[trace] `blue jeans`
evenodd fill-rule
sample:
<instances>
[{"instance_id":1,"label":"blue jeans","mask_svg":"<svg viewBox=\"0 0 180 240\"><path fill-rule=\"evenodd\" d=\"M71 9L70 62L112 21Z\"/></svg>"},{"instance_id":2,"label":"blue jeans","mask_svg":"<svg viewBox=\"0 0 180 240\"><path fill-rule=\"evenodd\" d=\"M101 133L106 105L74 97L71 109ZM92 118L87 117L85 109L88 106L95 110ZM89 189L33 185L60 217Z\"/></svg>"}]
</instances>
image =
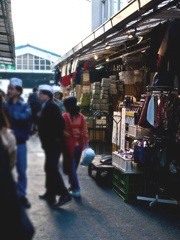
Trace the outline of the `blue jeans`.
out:
<instances>
[{"instance_id":1,"label":"blue jeans","mask_svg":"<svg viewBox=\"0 0 180 240\"><path fill-rule=\"evenodd\" d=\"M18 194L21 198L21 196L26 196L27 192L26 193L27 185L27 177L26 173L27 167L27 147L26 143L22 143L24 144L18 144L17 147L17 160L16 167L18 176L17 187Z\"/></svg>"},{"instance_id":2,"label":"blue jeans","mask_svg":"<svg viewBox=\"0 0 180 240\"><path fill-rule=\"evenodd\" d=\"M81 149L80 146L76 146L74 149L74 155L72 161L72 172L69 176L69 181L72 188L72 190L80 190L80 188L77 174L77 170L78 166L81 153Z\"/></svg>"}]
</instances>

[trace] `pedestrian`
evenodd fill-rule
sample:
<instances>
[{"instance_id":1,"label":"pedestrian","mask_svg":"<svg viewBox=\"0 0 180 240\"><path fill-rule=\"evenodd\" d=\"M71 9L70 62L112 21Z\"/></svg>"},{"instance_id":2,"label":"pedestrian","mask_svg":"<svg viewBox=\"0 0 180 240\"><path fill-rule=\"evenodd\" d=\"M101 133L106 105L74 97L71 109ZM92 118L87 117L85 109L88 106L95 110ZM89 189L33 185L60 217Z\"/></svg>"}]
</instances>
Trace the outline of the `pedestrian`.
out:
<instances>
[{"instance_id":1,"label":"pedestrian","mask_svg":"<svg viewBox=\"0 0 180 240\"><path fill-rule=\"evenodd\" d=\"M86 123L85 116L81 113L80 112L80 108L77 104L77 99L74 97L68 97L64 99L64 104L66 111L63 115L66 124L65 133L65 148L66 150L64 154L63 165L63 169L65 174L67 174L69 178L70 188L70 194L74 197L80 197L80 187L78 179L77 171L79 164L81 155L84 148L88 147L88 141L89 141L87 124Z\"/></svg>"},{"instance_id":2,"label":"pedestrian","mask_svg":"<svg viewBox=\"0 0 180 240\"><path fill-rule=\"evenodd\" d=\"M46 192L42 195L38 196L42 199L46 200L49 204L53 204L55 206L61 206L68 202L72 199L65 185L62 177L59 170L59 162L60 156L63 150L64 136L65 122L59 110L58 106L54 103L53 98L53 88L49 85L39 85L39 97L42 104L42 109L38 121L38 131L42 147L45 153L45 163L44 167L45 173L45 184ZM56 196L60 196L58 202L56 202Z\"/></svg>"},{"instance_id":3,"label":"pedestrian","mask_svg":"<svg viewBox=\"0 0 180 240\"><path fill-rule=\"evenodd\" d=\"M65 110L63 102L63 93L57 90L54 90L54 98L53 98L55 103L57 104L60 110L61 114L65 112Z\"/></svg>"},{"instance_id":4,"label":"pedestrian","mask_svg":"<svg viewBox=\"0 0 180 240\"><path fill-rule=\"evenodd\" d=\"M17 157L16 161L17 179L17 189L20 202L25 208L29 208L32 206L31 205L27 197L27 144L26 144L28 139L29 139L30 128L31 116L31 110L29 104L21 100L21 95L23 91L22 80L17 78L11 78L8 87L7 96L8 98L6 104L7 111L7 115L11 128L13 131L16 138L17 146Z\"/></svg>"},{"instance_id":5,"label":"pedestrian","mask_svg":"<svg viewBox=\"0 0 180 240\"><path fill-rule=\"evenodd\" d=\"M15 166L16 162L16 154L17 148L16 139L14 134L10 128L10 125L5 112L4 109L4 101L3 97L0 92L0 136L2 143L2 144L7 151L8 152L9 160L9 166L11 170L13 170Z\"/></svg>"},{"instance_id":6,"label":"pedestrian","mask_svg":"<svg viewBox=\"0 0 180 240\"><path fill-rule=\"evenodd\" d=\"M4 147L0 137L0 197L0 215L1 229L0 238L3 239L9 240L13 239L24 240L32 240L35 233L35 229L27 213L20 203L19 204L19 200L16 189L16 183L14 180L13 175L9 167L9 161L10 161L8 152Z\"/></svg>"},{"instance_id":7,"label":"pedestrian","mask_svg":"<svg viewBox=\"0 0 180 240\"><path fill-rule=\"evenodd\" d=\"M37 126L38 112L40 111L41 107L41 105L38 94L38 88L36 87L34 87L32 91L34 92L30 93L29 98L28 96L28 101L27 101L29 104L31 108L32 116L32 122L31 131L31 135L35 134L37 131Z\"/></svg>"}]
</instances>

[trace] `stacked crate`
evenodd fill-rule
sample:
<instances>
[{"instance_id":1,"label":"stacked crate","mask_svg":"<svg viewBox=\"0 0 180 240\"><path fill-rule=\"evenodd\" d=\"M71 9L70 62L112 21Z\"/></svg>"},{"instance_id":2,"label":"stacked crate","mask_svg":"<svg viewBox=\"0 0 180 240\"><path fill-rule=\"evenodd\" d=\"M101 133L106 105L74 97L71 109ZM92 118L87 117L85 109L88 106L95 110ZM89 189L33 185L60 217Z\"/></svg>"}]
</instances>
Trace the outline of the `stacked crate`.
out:
<instances>
[{"instance_id":1,"label":"stacked crate","mask_svg":"<svg viewBox=\"0 0 180 240\"><path fill-rule=\"evenodd\" d=\"M101 85L100 100L100 110L106 112L110 111L109 110L109 87L110 83L109 82L109 78L102 78Z\"/></svg>"},{"instance_id":2,"label":"stacked crate","mask_svg":"<svg viewBox=\"0 0 180 240\"><path fill-rule=\"evenodd\" d=\"M91 89L91 96L90 107L92 111L92 112L96 112L95 111L100 109L100 97L101 87L101 83L99 82L94 82L93 84L92 82Z\"/></svg>"},{"instance_id":3,"label":"stacked crate","mask_svg":"<svg viewBox=\"0 0 180 240\"><path fill-rule=\"evenodd\" d=\"M118 92L117 85L116 75L113 75L109 76L109 93L113 95L117 95Z\"/></svg>"},{"instance_id":4,"label":"stacked crate","mask_svg":"<svg viewBox=\"0 0 180 240\"><path fill-rule=\"evenodd\" d=\"M136 200L138 195L142 195L144 192L144 175L142 174L127 174L120 170L115 167L114 166L113 175L113 191L121 198L125 201L131 201Z\"/></svg>"}]
</instances>

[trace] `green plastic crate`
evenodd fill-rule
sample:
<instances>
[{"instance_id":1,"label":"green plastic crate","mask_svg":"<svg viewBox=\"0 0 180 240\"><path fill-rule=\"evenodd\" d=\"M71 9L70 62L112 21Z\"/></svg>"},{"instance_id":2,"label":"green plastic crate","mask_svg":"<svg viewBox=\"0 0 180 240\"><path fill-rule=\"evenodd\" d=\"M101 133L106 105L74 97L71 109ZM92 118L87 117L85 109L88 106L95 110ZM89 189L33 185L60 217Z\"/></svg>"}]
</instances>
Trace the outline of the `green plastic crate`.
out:
<instances>
[{"instance_id":1,"label":"green plastic crate","mask_svg":"<svg viewBox=\"0 0 180 240\"><path fill-rule=\"evenodd\" d=\"M118 169L116 168L114 168L113 173L113 191L124 200L126 201L131 200L135 200L137 196L138 195L143 194L144 184L144 175L142 174L128 174L124 173Z\"/></svg>"}]
</instances>

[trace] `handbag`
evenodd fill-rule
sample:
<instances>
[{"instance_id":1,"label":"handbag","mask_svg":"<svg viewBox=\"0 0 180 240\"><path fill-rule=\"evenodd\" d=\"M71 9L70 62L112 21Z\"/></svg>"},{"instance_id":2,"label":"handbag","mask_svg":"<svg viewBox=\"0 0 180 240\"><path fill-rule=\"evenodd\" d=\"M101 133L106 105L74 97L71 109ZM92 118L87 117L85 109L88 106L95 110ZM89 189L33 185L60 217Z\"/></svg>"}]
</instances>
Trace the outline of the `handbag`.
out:
<instances>
[{"instance_id":1,"label":"handbag","mask_svg":"<svg viewBox=\"0 0 180 240\"><path fill-rule=\"evenodd\" d=\"M11 129L10 129L3 127L0 131L0 135L2 143L2 144L7 151L9 156L10 164L10 168L13 169L14 165L15 167L16 159L16 154L17 148L16 139Z\"/></svg>"},{"instance_id":2,"label":"handbag","mask_svg":"<svg viewBox=\"0 0 180 240\"><path fill-rule=\"evenodd\" d=\"M95 157L95 153L93 149L88 147L89 148L85 148L82 153L80 161L80 165L84 166L88 166L93 160Z\"/></svg>"}]
</instances>

